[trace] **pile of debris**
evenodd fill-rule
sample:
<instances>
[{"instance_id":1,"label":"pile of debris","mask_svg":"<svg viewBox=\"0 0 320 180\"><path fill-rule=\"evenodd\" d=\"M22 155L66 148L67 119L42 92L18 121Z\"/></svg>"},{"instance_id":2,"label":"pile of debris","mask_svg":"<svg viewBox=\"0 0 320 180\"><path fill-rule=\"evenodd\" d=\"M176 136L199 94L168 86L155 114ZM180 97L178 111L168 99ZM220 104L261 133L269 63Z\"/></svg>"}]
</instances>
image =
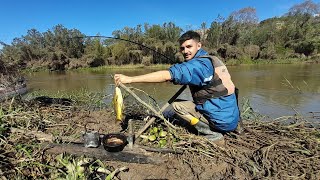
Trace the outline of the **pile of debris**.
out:
<instances>
[{"instance_id":1,"label":"pile of debris","mask_svg":"<svg viewBox=\"0 0 320 180\"><path fill-rule=\"evenodd\" d=\"M151 177L155 178L212 179L235 179L239 178L258 179L264 178L281 179L320 179L320 131L316 123L310 123L300 116L285 117L269 121L263 121L251 118L244 120L244 132L240 134L229 133L224 135L226 143L219 145L211 142L178 126L174 129L167 125L162 119L158 118L137 138L133 149L125 149L121 152L110 154L105 151L102 146L98 148L85 148L80 140L85 126L89 129L98 131L101 135L113 132L121 132L128 135L129 130L120 126L115 121L114 115L110 107L97 111L90 110L79 105L75 104L76 100L68 101L68 105L59 102L66 102L66 99L51 99L50 103L39 104L22 101L11 101L3 104L0 110L0 165L0 177L9 179L14 177L29 178L65 178L73 173L78 173L76 177L100 177L102 169L106 177L112 174L112 178L126 179L133 177L140 179ZM131 108L127 106L128 110L141 110L136 117L129 113L139 129L149 122L146 111L138 106ZM44 96L34 99L43 103ZM161 162L161 166L155 164Z\"/></svg>"}]
</instances>

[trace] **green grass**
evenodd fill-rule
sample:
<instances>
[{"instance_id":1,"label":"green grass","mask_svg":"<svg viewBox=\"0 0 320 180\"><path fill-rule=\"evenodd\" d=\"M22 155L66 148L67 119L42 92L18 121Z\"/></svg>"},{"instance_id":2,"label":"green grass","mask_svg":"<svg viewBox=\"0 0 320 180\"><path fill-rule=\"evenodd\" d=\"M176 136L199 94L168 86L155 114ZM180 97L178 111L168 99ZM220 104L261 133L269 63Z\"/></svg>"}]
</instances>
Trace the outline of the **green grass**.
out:
<instances>
[{"instance_id":1,"label":"green grass","mask_svg":"<svg viewBox=\"0 0 320 180\"><path fill-rule=\"evenodd\" d=\"M266 59L262 59L252 60L248 58L244 58L239 60L235 59L231 59L226 61L226 65L230 66L241 65L250 65L257 64L261 65L266 64L295 64L304 63L307 61L304 59L295 58L285 59L276 59L272 60Z\"/></svg>"},{"instance_id":2,"label":"green grass","mask_svg":"<svg viewBox=\"0 0 320 180\"><path fill-rule=\"evenodd\" d=\"M127 64L123 65L109 65L97 67L88 67L69 70L72 71L76 71L83 72L81 71L92 72L104 72L108 70L121 69L121 70L144 69L151 69L160 70L167 69L172 65L170 64L154 64L146 66L147 65L139 64ZM266 59L262 59L252 60L251 58L245 57L244 58L238 59L227 59L226 61L226 65L233 66L245 64L294 64L305 63L307 60L312 63L313 61L316 62L316 60L310 59L290 58L281 58L272 60ZM50 70L43 67L39 67L41 68L33 69L25 69L22 71L26 73L30 72L48 71Z\"/></svg>"},{"instance_id":3,"label":"green grass","mask_svg":"<svg viewBox=\"0 0 320 180\"><path fill-rule=\"evenodd\" d=\"M81 68L73 70L74 71L81 71L98 72L105 72L106 70L115 69L119 69L123 70L128 69L128 70L137 69L167 69L172 65L166 64L158 64L147 66L146 66L142 64L134 64L136 65L130 64L126 64L128 65L115 65L103 66L97 67Z\"/></svg>"},{"instance_id":4,"label":"green grass","mask_svg":"<svg viewBox=\"0 0 320 180\"><path fill-rule=\"evenodd\" d=\"M72 100L75 104L89 106L93 108L102 108L108 106L109 106L109 104L105 104L104 99L109 98L113 98L111 97L107 97L110 95L105 95L104 93L90 92L86 89L82 89L80 90L68 92L59 91L55 93L53 93L46 91L42 90L36 91L29 93L26 99L31 99L35 97L43 96L47 96L53 98L66 98Z\"/></svg>"}]
</instances>

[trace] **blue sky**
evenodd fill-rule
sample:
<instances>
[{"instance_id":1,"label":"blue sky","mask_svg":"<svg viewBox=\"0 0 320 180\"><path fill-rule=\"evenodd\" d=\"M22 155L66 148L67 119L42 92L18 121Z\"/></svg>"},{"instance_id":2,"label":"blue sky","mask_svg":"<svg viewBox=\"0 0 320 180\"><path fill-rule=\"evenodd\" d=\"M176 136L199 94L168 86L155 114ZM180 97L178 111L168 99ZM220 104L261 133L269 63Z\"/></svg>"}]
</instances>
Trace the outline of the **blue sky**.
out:
<instances>
[{"instance_id":1,"label":"blue sky","mask_svg":"<svg viewBox=\"0 0 320 180\"><path fill-rule=\"evenodd\" d=\"M0 36L0 41L10 44L15 37L20 37L27 34L27 30L34 28L41 32L44 32L58 24L62 24L66 28L71 29L75 28L87 35L96 35L98 32L100 35L111 36L114 30L120 30L126 26L135 28L138 24L142 25L147 22L151 25L156 24L162 25L165 22L173 22L181 28L191 27L193 29L199 28L202 22L206 22L208 27L211 23L219 14L225 18L232 12L249 6L255 8L260 21L275 16L280 16L287 12L293 5L304 2L301 0L201 0L131 0L116 0L112 1L108 0L50 0L1 0L0 5L0 15L1 19ZM317 4L320 0L313 0Z\"/></svg>"}]
</instances>

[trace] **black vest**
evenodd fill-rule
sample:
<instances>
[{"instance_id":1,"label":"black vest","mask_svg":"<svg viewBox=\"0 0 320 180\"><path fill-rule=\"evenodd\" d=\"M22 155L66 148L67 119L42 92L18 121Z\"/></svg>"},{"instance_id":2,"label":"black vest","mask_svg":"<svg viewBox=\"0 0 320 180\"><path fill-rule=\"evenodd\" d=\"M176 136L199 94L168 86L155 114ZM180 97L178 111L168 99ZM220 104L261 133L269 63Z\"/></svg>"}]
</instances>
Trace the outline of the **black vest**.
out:
<instances>
[{"instance_id":1,"label":"black vest","mask_svg":"<svg viewBox=\"0 0 320 180\"><path fill-rule=\"evenodd\" d=\"M189 85L190 90L194 101L197 104L203 104L207 99L216 98L223 96L225 96L233 93L234 91L234 86L231 80L231 79L230 75L226 67L223 62L216 57L214 56L204 55L206 56L201 56L197 58L208 58L211 60L214 70L215 74L214 72L213 76L208 85L204 86L199 86ZM226 88L226 83L230 84Z\"/></svg>"}]
</instances>

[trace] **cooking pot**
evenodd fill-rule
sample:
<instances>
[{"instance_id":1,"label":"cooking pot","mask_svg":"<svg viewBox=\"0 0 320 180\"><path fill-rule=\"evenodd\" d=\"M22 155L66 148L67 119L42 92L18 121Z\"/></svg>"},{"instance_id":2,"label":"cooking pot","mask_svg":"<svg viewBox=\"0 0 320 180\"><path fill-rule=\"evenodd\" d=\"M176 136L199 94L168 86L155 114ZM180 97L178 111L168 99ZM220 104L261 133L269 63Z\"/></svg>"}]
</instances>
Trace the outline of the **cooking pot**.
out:
<instances>
[{"instance_id":1,"label":"cooking pot","mask_svg":"<svg viewBox=\"0 0 320 180\"><path fill-rule=\"evenodd\" d=\"M122 151L127 144L127 138L124 134L118 133L111 133L103 136L102 140L103 148L109 152L117 152Z\"/></svg>"}]
</instances>

